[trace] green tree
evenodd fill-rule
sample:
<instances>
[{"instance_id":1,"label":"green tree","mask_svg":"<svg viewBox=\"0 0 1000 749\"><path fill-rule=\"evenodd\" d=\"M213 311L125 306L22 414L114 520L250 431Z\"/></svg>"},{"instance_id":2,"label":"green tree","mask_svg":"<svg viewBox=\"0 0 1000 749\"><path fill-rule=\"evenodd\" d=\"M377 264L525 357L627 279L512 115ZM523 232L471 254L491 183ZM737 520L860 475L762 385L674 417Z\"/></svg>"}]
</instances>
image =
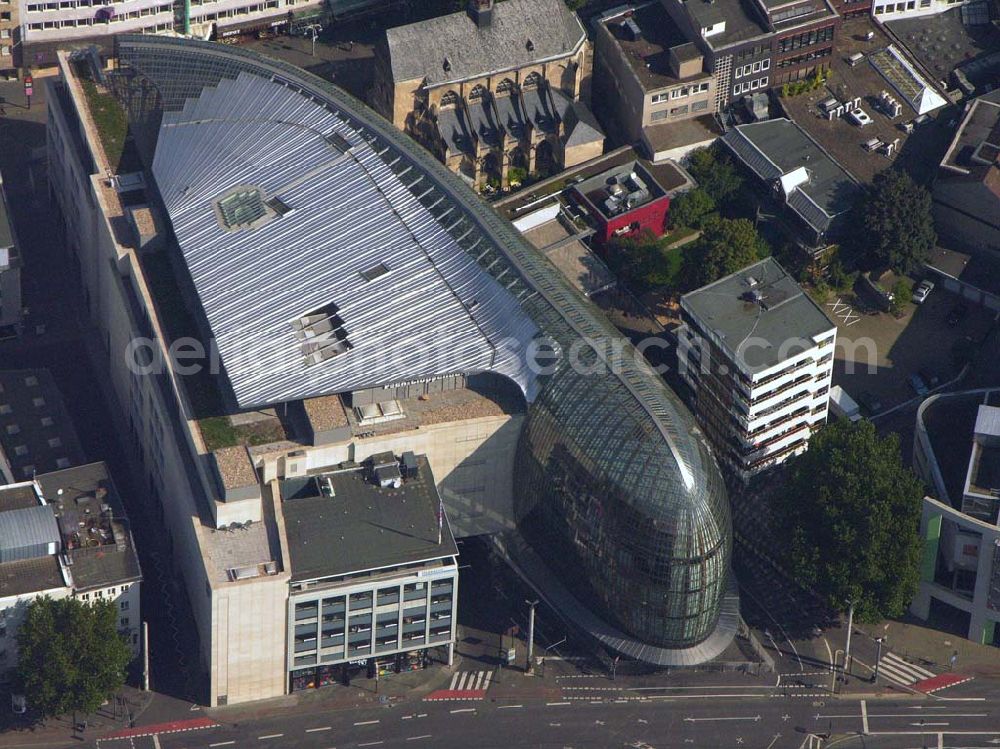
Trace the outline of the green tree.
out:
<instances>
[{"instance_id":1,"label":"green tree","mask_svg":"<svg viewBox=\"0 0 1000 749\"><path fill-rule=\"evenodd\" d=\"M915 183L907 173L894 169L881 172L875 176L871 187L861 199L860 219L854 240L872 268L889 268L899 273L908 273L924 262L935 245L937 240L931 215L931 196L927 189Z\"/></svg>"},{"instance_id":2,"label":"green tree","mask_svg":"<svg viewBox=\"0 0 1000 749\"><path fill-rule=\"evenodd\" d=\"M743 185L743 180L728 154L718 144L709 147L695 150L688 155L687 170L700 186L717 205L721 205L740 191Z\"/></svg>"},{"instance_id":3,"label":"green tree","mask_svg":"<svg viewBox=\"0 0 1000 749\"><path fill-rule=\"evenodd\" d=\"M681 194L670 202L669 216L670 223L673 228L700 228L705 219L715 210L715 202L705 190L699 187Z\"/></svg>"},{"instance_id":4,"label":"green tree","mask_svg":"<svg viewBox=\"0 0 1000 749\"><path fill-rule=\"evenodd\" d=\"M75 712L91 713L124 684L126 669L132 657L131 649L118 631L118 613L114 602L109 600L86 604L75 598L54 600L46 596L30 602L17 636L18 658L15 680L18 690L25 695L29 710L39 719Z\"/></svg>"},{"instance_id":5,"label":"green tree","mask_svg":"<svg viewBox=\"0 0 1000 749\"><path fill-rule=\"evenodd\" d=\"M757 233L752 222L746 219L720 219L708 223L699 239L686 248L682 274L688 288L698 288L739 270L768 255L770 249Z\"/></svg>"},{"instance_id":6,"label":"green tree","mask_svg":"<svg viewBox=\"0 0 1000 749\"><path fill-rule=\"evenodd\" d=\"M870 622L901 615L918 587L921 550L918 528L924 487L917 477L902 465L898 435L879 436L871 422L838 420L813 435L808 451L789 463L786 483L776 500L775 514L780 538L784 541L787 565L799 581L815 588L836 610L845 611L853 605L860 621Z\"/></svg>"},{"instance_id":7,"label":"green tree","mask_svg":"<svg viewBox=\"0 0 1000 749\"><path fill-rule=\"evenodd\" d=\"M894 285L892 291L893 298L890 304L890 311L895 315L901 315L912 300L912 291L910 285L903 279L898 279Z\"/></svg>"}]
</instances>

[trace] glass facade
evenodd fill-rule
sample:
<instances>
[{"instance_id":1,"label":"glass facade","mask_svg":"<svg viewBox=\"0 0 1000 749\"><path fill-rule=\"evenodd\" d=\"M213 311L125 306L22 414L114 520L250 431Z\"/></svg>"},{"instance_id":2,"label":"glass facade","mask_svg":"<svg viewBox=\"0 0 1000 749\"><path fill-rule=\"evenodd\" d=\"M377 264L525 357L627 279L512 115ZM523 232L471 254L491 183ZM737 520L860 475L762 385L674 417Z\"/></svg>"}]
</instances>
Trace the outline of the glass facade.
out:
<instances>
[{"instance_id":1,"label":"glass facade","mask_svg":"<svg viewBox=\"0 0 1000 749\"><path fill-rule=\"evenodd\" d=\"M270 78L326 105L364 136L412 193L467 252L516 299L561 356L550 370L532 380L525 394L530 406L518 451L515 484L515 511L521 531L581 602L634 638L659 646L685 648L705 640L715 629L730 567L731 536L728 500L719 471L702 435L687 409L621 336L513 226L490 209L435 158L345 92L290 65L238 48L176 38L121 36L115 40L118 59L117 89L128 111L137 145L151 158L161 111L179 109L202 88L246 72ZM426 624L406 612L409 591L403 590L402 634ZM431 602L429 638L435 638L435 611Z\"/></svg>"}]
</instances>

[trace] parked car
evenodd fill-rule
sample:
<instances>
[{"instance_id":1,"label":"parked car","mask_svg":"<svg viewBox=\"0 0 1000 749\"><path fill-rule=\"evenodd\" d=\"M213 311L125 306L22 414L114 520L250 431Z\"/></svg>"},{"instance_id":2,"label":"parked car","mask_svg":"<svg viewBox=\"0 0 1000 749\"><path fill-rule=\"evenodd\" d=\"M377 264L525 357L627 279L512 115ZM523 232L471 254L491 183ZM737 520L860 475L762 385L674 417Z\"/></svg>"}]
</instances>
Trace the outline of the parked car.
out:
<instances>
[{"instance_id":1,"label":"parked car","mask_svg":"<svg viewBox=\"0 0 1000 749\"><path fill-rule=\"evenodd\" d=\"M908 378L908 383L917 395L922 397L928 395L928 388L918 373L911 373Z\"/></svg>"},{"instance_id":2,"label":"parked car","mask_svg":"<svg viewBox=\"0 0 1000 749\"><path fill-rule=\"evenodd\" d=\"M967 306L963 303L958 303L949 313L946 322L949 327L955 327L965 318L968 312Z\"/></svg>"},{"instance_id":3,"label":"parked car","mask_svg":"<svg viewBox=\"0 0 1000 749\"><path fill-rule=\"evenodd\" d=\"M859 394L856 399L859 404L870 414L874 414L882 410L882 403L871 393L866 391Z\"/></svg>"},{"instance_id":4,"label":"parked car","mask_svg":"<svg viewBox=\"0 0 1000 749\"><path fill-rule=\"evenodd\" d=\"M930 388L934 388L940 384L940 378L936 373L925 368L920 368L917 373L926 385Z\"/></svg>"},{"instance_id":5,"label":"parked car","mask_svg":"<svg viewBox=\"0 0 1000 749\"><path fill-rule=\"evenodd\" d=\"M912 301L917 304L922 304L927 298L934 287L934 282L927 280L922 280L914 290L912 296Z\"/></svg>"}]
</instances>

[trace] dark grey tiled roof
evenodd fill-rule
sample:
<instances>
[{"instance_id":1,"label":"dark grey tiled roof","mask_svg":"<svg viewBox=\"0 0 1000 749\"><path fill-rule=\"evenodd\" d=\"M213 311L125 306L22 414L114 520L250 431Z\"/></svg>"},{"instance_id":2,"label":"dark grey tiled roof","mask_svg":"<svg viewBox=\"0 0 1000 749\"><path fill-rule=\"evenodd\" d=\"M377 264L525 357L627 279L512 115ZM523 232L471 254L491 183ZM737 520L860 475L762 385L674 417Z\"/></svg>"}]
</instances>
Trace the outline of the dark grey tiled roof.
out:
<instances>
[{"instance_id":1,"label":"dark grey tiled roof","mask_svg":"<svg viewBox=\"0 0 1000 749\"><path fill-rule=\"evenodd\" d=\"M52 555L39 558L8 562L0 564L0 597L6 597L53 590L65 587L65 582L62 576L56 556Z\"/></svg>"},{"instance_id":2,"label":"dark grey tiled roof","mask_svg":"<svg viewBox=\"0 0 1000 749\"><path fill-rule=\"evenodd\" d=\"M850 209L860 189L855 180L831 158L796 124L784 118L738 126L723 136L723 141L762 181L771 182L802 167L808 172L808 180L794 188L787 197L788 205L810 226L818 232L826 232L835 218Z\"/></svg>"},{"instance_id":3,"label":"dark grey tiled roof","mask_svg":"<svg viewBox=\"0 0 1000 749\"><path fill-rule=\"evenodd\" d=\"M423 78L430 85L467 79L491 72L524 67L535 62L573 53L585 38L585 32L576 15L567 8L563 0L507 0L495 5L490 26L480 30L469 15L464 11L386 30L393 79L398 82ZM445 69L446 58L449 69Z\"/></svg>"}]
</instances>

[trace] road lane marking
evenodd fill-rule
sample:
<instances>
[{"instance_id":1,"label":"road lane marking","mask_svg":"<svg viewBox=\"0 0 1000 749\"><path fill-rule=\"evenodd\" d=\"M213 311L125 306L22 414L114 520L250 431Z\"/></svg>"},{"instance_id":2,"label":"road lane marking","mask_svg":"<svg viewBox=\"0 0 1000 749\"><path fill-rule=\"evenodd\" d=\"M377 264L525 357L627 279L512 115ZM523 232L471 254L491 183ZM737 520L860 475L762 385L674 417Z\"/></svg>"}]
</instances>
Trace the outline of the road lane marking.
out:
<instances>
[{"instance_id":1,"label":"road lane marking","mask_svg":"<svg viewBox=\"0 0 1000 749\"><path fill-rule=\"evenodd\" d=\"M451 714L475 712L477 708L463 708L459 709L453 709L449 711Z\"/></svg>"},{"instance_id":2,"label":"road lane marking","mask_svg":"<svg viewBox=\"0 0 1000 749\"><path fill-rule=\"evenodd\" d=\"M213 748L227 746L235 744L235 740L229 740L231 741L226 741L209 744L210 749L215 749Z\"/></svg>"},{"instance_id":3,"label":"road lane marking","mask_svg":"<svg viewBox=\"0 0 1000 749\"><path fill-rule=\"evenodd\" d=\"M278 733L274 734L259 736L258 739L260 741L278 738L284 737L284 733Z\"/></svg>"},{"instance_id":4,"label":"road lane marking","mask_svg":"<svg viewBox=\"0 0 1000 749\"><path fill-rule=\"evenodd\" d=\"M364 721L354 723L354 726L360 726L376 724L380 722L379 718L374 720Z\"/></svg>"},{"instance_id":5,"label":"road lane marking","mask_svg":"<svg viewBox=\"0 0 1000 749\"><path fill-rule=\"evenodd\" d=\"M929 722L925 723L910 723L911 726L948 726L951 724L948 722Z\"/></svg>"},{"instance_id":6,"label":"road lane marking","mask_svg":"<svg viewBox=\"0 0 1000 749\"><path fill-rule=\"evenodd\" d=\"M932 717L936 718L943 717L989 717L990 713L935 713ZM912 718L915 716L911 713L902 713L898 714L871 714L868 718ZM857 718L857 714L831 714L827 715L821 714L814 715L815 720L837 718Z\"/></svg>"},{"instance_id":7,"label":"road lane marking","mask_svg":"<svg viewBox=\"0 0 1000 749\"><path fill-rule=\"evenodd\" d=\"M428 714L424 713L426 714L417 714L416 717L419 718L423 718L427 717Z\"/></svg>"},{"instance_id":8,"label":"road lane marking","mask_svg":"<svg viewBox=\"0 0 1000 749\"><path fill-rule=\"evenodd\" d=\"M866 703L865 699L860 701L863 732L866 736L869 732L869 727L867 709Z\"/></svg>"},{"instance_id":9,"label":"road lane marking","mask_svg":"<svg viewBox=\"0 0 1000 749\"><path fill-rule=\"evenodd\" d=\"M306 729L306 733L310 733L328 731L332 729L329 725L325 727L321 727Z\"/></svg>"},{"instance_id":10,"label":"road lane marking","mask_svg":"<svg viewBox=\"0 0 1000 749\"><path fill-rule=\"evenodd\" d=\"M517 704L513 705L504 705L498 706L497 710L498 709L512 709L523 708L523 704Z\"/></svg>"},{"instance_id":11,"label":"road lane marking","mask_svg":"<svg viewBox=\"0 0 1000 749\"><path fill-rule=\"evenodd\" d=\"M429 734L426 735L414 736L406 738L407 741L411 741L431 738L432 736Z\"/></svg>"},{"instance_id":12,"label":"road lane marking","mask_svg":"<svg viewBox=\"0 0 1000 749\"><path fill-rule=\"evenodd\" d=\"M683 718L685 722L703 722L726 721L749 721L758 722L762 719L759 714L755 716L737 717L707 717L701 718L687 717Z\"/></svg>"},{"instance_id":13,"label":"road lane marking","mask_svg":"<svg viewBox=\"0 0 1000 749\"><path fill-rule=\"evenodd\" d=\"M547 707L548 706L564 706L572 704L570 703L572 702L565 701L563 702L549 702L545 703Z\"/></svg>"},{"instance_id":14,"label":"road lane marking","mask_svg":"<svg viewBox=\"0 0 1000 749\"><path fill-rule=\"evenodd\" d=\"M358 747L376 746L384 743L382 740L378 741L363 743L358 744Z\"/></svg>"}]
</instances>

